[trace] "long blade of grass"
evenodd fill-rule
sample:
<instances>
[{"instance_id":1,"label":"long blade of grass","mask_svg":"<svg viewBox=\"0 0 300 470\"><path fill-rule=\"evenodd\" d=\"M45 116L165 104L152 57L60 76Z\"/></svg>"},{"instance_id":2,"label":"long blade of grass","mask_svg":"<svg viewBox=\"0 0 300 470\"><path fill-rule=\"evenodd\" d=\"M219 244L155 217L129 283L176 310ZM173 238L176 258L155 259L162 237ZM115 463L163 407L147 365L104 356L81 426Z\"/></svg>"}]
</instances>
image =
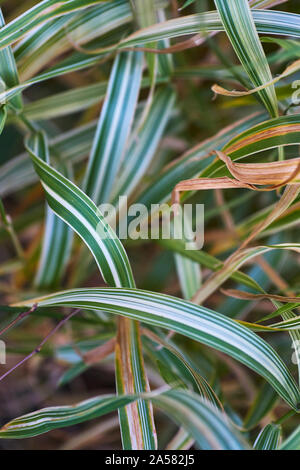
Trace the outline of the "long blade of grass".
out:
<instances>
[{"instance_id":1,"label":"long blade of grass","mask_svg":"<svg viewBox=\"0 0 300 470\"><path fill-rule=\"evenodd\" d=\"M51 431L51 430L69 426L102 416L130 403L135 399L125 396L105 395L104 396L96 397L86 400L72 406L61 406L45 408L17 418L6 425L0 431L0 438L9 439L20 439L32 437Z\"/></svg>"},{"instance_id":2,"label":"long blade of grass","mask_svg":"<svg viewBox=\"0 0 300 470\"><path fill-rule=\"evenodd\" d=\"M104 2L87 9L56 18L35 28L31 31L20 41L16 45L15 50L20 76L23 81L28 79L59 57L74 49L95 40L95 39L105 41L105 38L108 33L113 37L114 32L131 21L132 17L128 3L124 0L116 0L113 2Z\"/></svg>"},{"instance_id":3,"label":"long blade of grass","mask_svg":"<svg viewBox=\"0 0 300 470\"><path fill-rule=\"evenodd\" d=\"M180 390L170 390L170 391L154 397L153 402L171 416L178 424L183 426L195 440L197 447L203 450L223 450L227 449L238 450L244 450L249 448L243 437L230 423L227 416L219 411L208 402L191 392Z\"/></svg>"},{"instance_id":4,"label":"long blade of grass","mask_svg":"<svg viewBox=\"0 0 300 470\"><path fill-rule=\"evenodd\" d=\"M130 196L145 173L155 155L159 142L162 137L174 106L175 96L173 90L167 86L157 91L154 97L150 111L146 120L140 131L132 135L121 166L113 193L112 199L116 204L116 200L119 195L125 195Z\"/></svg>"},{"instance_id":5,"label":"long blade of grass","mask_svg":"<svg viewBox=\"0 0 300 470\"><path fill-rule=\"evenodd\" d=\"M237 55L253 84L258 87L272 80L272 75L254 23L248 0L242 0L238 2L234 0L214 0L226 32ZM277 100L274 86L270 85L269 87L258 92L261 99L270 113L271 117L276 117L278 114Z\"/></svg>"},{"instance_id":6,"label":"long blade of grass","mask_svg":"<svg viewBox=\"0 0 300 470\"><path fill-rule=\"evenodd\" d=\"M27 148L29 152L46 193L47 200L51 208L82 238L93 254L99 269L105 281L110 285L131 287L135 285L129 261L123 246L111 228L105 221L102 215L93 202L77 187L67 179L39 158L36 152L39 147L46 145L44 134L38 133L27 140ZM131 340L127 345L127 351L131 356L121 357L122 371L126 372L127 380L123 380L123 387L127 393L141 393L147 390L147 379L145 374L140 346L139 331L138 325L122 319L119 323L119 331L122 341ZM142 401L137 404L130 405L130 411L137 410L140 421L140 426L127 415L127 425L125 429L130 428L130 448L155 448L155 433L152 415L149 405ZM128 437L123 438L124 445L129 445ZM128 370L128 357L131 357L131 366ZM119 411L124 417L128 411ZM118 387L120 390L120 380L118 380ZM123 417L121 423L125 422Z\"/></svg>"},{"instance_id":7,"label":"long blade of grass","mask_svg":"<svg viewBox=\"0 0 300 470\"><path fill-rule=\"evenodd\" d=\"M191 364L188 358L187 358L180 352L178 348L169 341L164 340L162 336L155 333L149 329L143 329L142 333L147 344L150 345L149 350L149 354L153 356L165 367L170 371L174 370L179 373L177 375L182 377L182 373L180 373L183 367L185 372L184 376L192 386L194 391L198 392L201 396L214 404L217 408L222 409L220 401L212 388L209 384ZM170 383L170 386L174 386L175 384ZM185 387L186 383L181 384ZM157 347L158 344L161 347Z\"/></svg>"},{"instance_id":8,"label":"long blade of grass","mask_svg":"<svg viewBox=\"0 0 300 470\"><path fill-rule=\"evenodd\" d=\"M262 430L258 436L254 444L254 449L257 450L277 450L279 446L281 434L281 430L280 426L271 423L271 424L266 425Z\"/></svg>"},{"instance_id":9,"label":"long blade of grass","mask_svg":"<svg viewBox=\"0 0 300 470\"><path fill-rule=\"evenodd\" d=\"M0 39L0 49L15 42L22 37L29 31L41 23L47 22L56 17L68 14L71 12L80 10L99 3L99 0L72 0L61 2L57 2L57 0L43 0L9 23L1 30Z\"/></svg>"},{"instance_id":10,"label":"long blade of grass","mask_svg":"<svg viewBox=\"0 0 300 470\"><path fill-rule=\"evenodd\" d=\"M110 226L105 222L104 218L93 202L74 184L41 159L36 153L38 148L47 146L43 132L39 132L29 138L26 143L27 148L46 193L47 200L52 210L77 232L90 249L95 259L105 281L110 285L125 285L134 286L134 281L130 265L125 250Z\"/></svg>"},{"instance_id":11,"label":"long blade of grass","mask_svg":"<svg viewBox=\"0 0 300 470\"><path fill-rule=\"evenodd\" d=\"M4 83L5 88L10 88L19 85L19 77L14 56L12 49L8 46L0 51L0 75L1 79ZM23 104L21 95L14 97L11 101L11 105L18 111L22 110ZM3 16L1 8L0 11L0 26L1 28L5 27L5 22ZM0 90L3 91L3 89Z\"/></svg>"},{"instance_id":12,"label":"long blade of grass","mask_svg":"<svg viewBox=\"0 0 300 470\"><path fill-rule=\"evenodd\" d=\"M152 400L155 404L178 422L182 422L189 432L195 439L199 447L205 449L225 450L234 449L239 450L249 448L240 433L229 423L227 416L214 408L208 402L189 392L172 390L162 394L149 394L144 396L147 400ZM66 406L48 407L20 417L6 424L0 431L0 438L17 439L39 435L49 431L83 422L103 415L136 400L136 396L118 396L108 395L89 399L72 406ZM177 413L173 412L177 409Z\"/></svg>"},{"instance_id":13,"label":"long blade of grass","mask_svg":"<svg viewBox=\"0 0 300 470\"><path fill-rule=\"evenodd\" d=\"M103 310L164 328L170 329L223 352L240 361L264 377L274 388L283 399L294 409L298 409L300 401L300 392L294 380L279 357L269 345L249 330L236 322L220 314L208 309L174 297L132 289L107 289L80 289L68 291L28 301L23 301L16 305L31 306L37 302L40 306L72 306L72 307Z\"/></svg>"},{"instance_id":14,"label":"long blade of grass","mask_svg":"<svg viewBox=\"0 0 300 470\"><path fill-rule=\"evenodd\" d=\"M124 148L129 134L138 97L140 87L142 68L142 53L132 53L119 54L115 60L114 66L111 74L106 97L101 113L92 149L86 176L85 187L87 194L98 204L108 202L113 187L114 181L122 160L124 153Z\"/></svg>"}]
</instances>

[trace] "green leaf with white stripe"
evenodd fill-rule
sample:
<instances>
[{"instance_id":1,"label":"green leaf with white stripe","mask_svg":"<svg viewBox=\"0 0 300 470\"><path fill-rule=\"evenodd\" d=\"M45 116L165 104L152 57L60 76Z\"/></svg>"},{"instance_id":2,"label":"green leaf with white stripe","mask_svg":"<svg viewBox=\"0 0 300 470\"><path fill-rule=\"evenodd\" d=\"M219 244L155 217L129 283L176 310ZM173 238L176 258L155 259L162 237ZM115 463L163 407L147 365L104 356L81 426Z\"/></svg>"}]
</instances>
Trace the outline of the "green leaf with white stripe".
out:
<instances>
[{"instance_id":1,"label":"green leaf with white stripe","mask_svg":"<svg viewBox=\"0 0 300 470\"><path fill-rule=\"evenodd\" d=\"M69 14L69 13L80 10L99 3L99 0L65 0L62 2L57 2L57 0L43 0L13 20L2 29L0 33L0 49L15 42L41 23L47 22L54 18Z\"/></svg>"},{"instance_id":2,"label":"green leaf with white stripe","mask_svg":"<svg viewBox=\"0 0 300 470\"><path fill-rule=\"evenodd\" d=\"M115 0L112 2L100 2L91 8L87 8L77 12L62 16L41 25L31 31L16 45L15 50L20 75L23 81L31 77L56 59L69 51L73 49L72 41L77 45L81 47L95 39L100 40L108 34L112 35L121 27L131 22L132 18L131 12L127 0Z\"/></svg>"},{"instance_id":3,"label":"green leaf with white stripe","mask_svg":"<svg viewBox=\"0 0 300 470\"><path fill-rule=\"evenodd\" d=\"M143 398L150 400L177 422L183 425L193 437L200 448L210 450L241 450L249 448L243 437L230 423L226 415L218 410L209 403L193 393L181 390L171 390L161 394L146 394ZM0 438L9 439L21 439L36 436L60 428L73 425L102 416L136 400L137 396L121 396L107 395L92 398L71 406L58 406L45 408L29 414L19 417L8 423L0 430Z\"/></svg>"},{"instance_id":4,"label":"green leaf with white stripe","mask_svg":"<svg viewBox=\"0 0 300 470\"><path fill-rule=\"evenodd\" d=\"M0 77L4 84L5 88L10 88L15 86L19 84L19 78L15 60L14 55L12 50L9 46L0 50ZM23 105L21 96L20 95L11 100L11 104L17 112L22 109ZM0 11L0 26L2 29L5 25L5 22L3 16L1 8ZM1 85L1 91L3 91L2 88L2 82ZM1 28L0 33L1 35Z\"/></svg>"},{"instance_id":5,"label":"green leaf with white stripe","mask_svg":"<svg viewBox=\"0 0 300 470\"><path fill-rule=\"evenodd\" d=\"M254 449L257 450L277 450L279 446L281 435L281 427L278 425L271 423L267 425L262 429L262 430L255 441L254 445Z\"/></svg>"},{"instance_id":6,"label":"green leaf with white stripe","mask_svg":"<svg viewBox=\"0 0 300 470\"><path fill-rule=\"evenodd\" d=\"M36 436L51 431L51 430L74 425L88 420L97 418L117 410L117 409L129 404L135 400L130 397L110 395L105 395L92 398L71 406L64 406L48 407L20 417L13 420L0 429L0 438L9 439L22 439Z\"/></svg>"},{"instance_id":7,"label":"green leaf with white stripe","mask_svg":"<svg viewBox=\"0 0 300 470\"><path fill-rule=\"evenodd\" d=\"M237 2L236 0L214 0L226 32L237 55L254 86L257 87L269 82L272 80L272 74L257 32L249 5L248 0L241 0ZM272 85L259 92L259 95L272 117L276 117L278 114L277 100L274 86Z\"/></svg>"},{"instance_id":8,"label":"green leaf with white stripe","mask_svg":"<svg viewBox=\"0 0 300 470\"><path fill-rule=\"evenodd\" d=\"M282 398L294 409L300 410L300 391L289 371L275 351L263 340L254 333L236 322L218 313L201 306L170 296L133 289L94 289L77 289L51 295L29 301L21 301L18 305L30 306L37 302L40 306L65 306L107 311L156 326L169 329L214 348L227 354L254 370L268 381Z\"/></svg>"},{"instance_id":9,"label":"green leaf with white stripe","mask_svg":"<svg viewBox=\"0 0 300 470\"><path fill-rule=\"evenodd\" d=\"M44 134L40 132L31 136L27 141L26 145L45 191L48 203L52 210L68 224L81 237L92 253L94 257L105 282L111 286L128 287L135 286L130 264L123 246L112 229L105 221L103 216L88 196L71 182L41 159L38 152L47 145ZM138 408L138 418L142 424L137 428L130 417L133 409L120 410L121 422L127 421L126 430L133 426L129 439L122 438L127 448L143 448L152 449L156 446L154 425L150 406L143 401L139 401L137 405L132 406ZM131 393L142 393L146 391L147 379L144 369L143 359L140 347L139 334L139 326L134 322L119 321L119 329L123 328L129 341L124 343L131 358L131 367L127 374L133 379L129 387ZM128 356L126 361L120 361L121 367L128 362ZM127 381L124 388L127 392ZM136 431L141 435L137 438Z\"/></svg>"},{"instance_id":10,"label":"green leaf with white stripe","mask_svg":"<svg viewBox=\"0 0 300 470\"><path fill-rule=\"evenodd\" d=\"M90 249L95 259L103 278L108 285L119 286L125 285L130 286L134 286L134 282L130 265L125 251L123 246L94 203L74 184L41 159L38 155L40 148L47 146L45 135L41 132L31 136L27 141L26 145L45 191L48 203L52 210L60 216L84 241Z\"/></svg>"},{"instance_id":11,"label":"green leaf with white stripe","mask_svg":"<svg viewBox=\"0 0 300 470\"><path fill-rule=\"evenodd\" d=\"M212 31L226 31L219 14L216 10L203 13L199 13L168 20L163 23L159 23L135 32L126 38L122 39L119 44L119 48L132 47L144 44L150 41L175 38L185 36L191 34L198 34L202 32L205 34ZM300 15L292 13L288 13L283 11L252 10L253 19L258 33L281 35L292 37L300 37Z\"/></svg>"},{"instance_id":12,"label":"green leaf with white stripe","mask_svg":"<svg viewBox=\"0 0 300 470\"><path fill-rule=\"evenodd\" d=\"M93 199L96 204L104 203L108 202L118 170L124 155L125 145L130 131L139 93L142 73L142 61L143 55L139 52L121 53L116 57L110 77L108 88L94 140L84 184L86 193Z\"/></svg>"},{"instance_id":13,"label":"green leaf with white stripe","mask_svg":"<svg viewBox=\"0 0 300 470\"><path fill-rule=\"evenodd\" d=\"M184 256L175 253L174 256L178 278L179 278L181 289L183 296L186 300L190 300L195 294L201 286L201 273L200 264ZM192 230L192 222L191 218L186 211L183 214L183 219L176 217L174 219L174 235L182 233L183 237L176 237L185 241L185 248L188 243L188 251L192 251L197 250L197 245L193 239L195 235Z\"/></svg>"},{"instance_id":14,"label":"green leaf with white stripe","mask_svg":"<svg viewBox=\"0 0 300 470\"><path fill-rule=\"evenodd\" d=\"M217 409L209 402L192 392L178 389L179 390L171 390L167 392L153 397L152 402L171 416L174 421L183 426L194 439L197 447L203 450L246 450L250 448L241 434L230 422L226 414Z\"/></svg>"},{"instance_id":15,"label":"green leaf with white stripe","mask_svg":"<svg viewBox=\"0 0 300 470\"><path fill-rule=\"evenodd\" d=\"M117 178L115 182L114 195L112 198L115 204L118 196L123 195L130 196L135 189L149 167L157 149L159 143L164 133L167 124L174 107L175 99L174 91L169 87L163 87L155 93L154 99L146 120L144 124L137 134L134 131L129 141L129 145L127 149Z\"/></svg>"},{"instance_id":16,"label":"green leaf with white stripe","mask_svg":"<svg viewBox=\"0 0 300 470\"><path fill-rule=\"evenodd\" d=\"M69 226L62 220L47 206L46 209L46 215L44 235L40 260L35 280L35 285L40 289L53 288L59 284L64 274L67 262L68 262L73 238L73 233Z\"/></svg>"}]
</instances>

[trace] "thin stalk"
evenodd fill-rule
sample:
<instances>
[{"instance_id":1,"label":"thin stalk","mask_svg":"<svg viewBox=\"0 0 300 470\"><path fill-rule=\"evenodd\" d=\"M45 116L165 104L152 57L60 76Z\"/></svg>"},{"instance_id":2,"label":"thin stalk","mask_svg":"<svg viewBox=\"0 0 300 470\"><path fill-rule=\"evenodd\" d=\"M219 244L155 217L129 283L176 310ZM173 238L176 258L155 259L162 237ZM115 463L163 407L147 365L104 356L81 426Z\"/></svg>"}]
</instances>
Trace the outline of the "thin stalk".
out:
<instances>
[{"instance_id":1,"label":"thin stalk","mask_svg":"<svg viewBox=\"0 0 300 470\"><path fill-rule=\"evenodd\" d=\"M34 350L29 354L10 369L0 377L0 382L5 379L5 378L35 355L39 353L44 345L62 326L69 320L78 313L79 313L81 309L75 309L68 315L63 319L54 327Z\"/></svg>"}]
</instances>

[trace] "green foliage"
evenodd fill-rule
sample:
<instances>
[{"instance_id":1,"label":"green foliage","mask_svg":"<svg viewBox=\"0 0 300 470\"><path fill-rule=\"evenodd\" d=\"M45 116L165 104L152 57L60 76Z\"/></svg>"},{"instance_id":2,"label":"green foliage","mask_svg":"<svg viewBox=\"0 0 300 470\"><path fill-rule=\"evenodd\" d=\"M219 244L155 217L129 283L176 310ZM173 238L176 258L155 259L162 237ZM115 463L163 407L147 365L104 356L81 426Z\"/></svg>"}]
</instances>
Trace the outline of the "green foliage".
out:
<instances>
[{"instance_id":1,"label":"green foliage","mask_svg":"<svg viewBox=\"0 0 300 470\"><path fill-rule=\"evenodd\" d=\"M299 449L300 375L299 267L300 169L299 62L300 13L298 2L279 0L149 1L131 0L51 0L19 2L12 0L1 2L0 19L0 245L0 332L7 344L7 354L21 355L17 366L0 365L0 388L8 381L8 396L19 403L15 416L11 406L0 424L0 446L15 438L25 449L29 438L64 428L62 447L74 446L68 427L74 426L78 447L93 447L94 418L112 438L111 447L127 449L183 449L264 450ZM177 219L171 223L171 237L120 237L120 226L133 233L131 212L127 221L118 200L125 197L140 211L142 204L149 212L139 214L140 235L149 231L149 216L161 221L174 200L204 205L205 242L203 248L186 250L186 243L195 228L195 216L185 220L189 234L176 240ZM16 389L27 381L38 389L49 388L44 402L25 404ZM219 87L213 89L223 96L213 96L212 85L217 84L252 92L239 97ZM41 350L36 367L24 369L24 363ZM104 203L117 210L116 220L104 211ZM52 406L57 393L65 396L63 405ZM110 413L118 414L119 438L115 419L103 417ZM97 378L97 386L91 387L90 374ZM164 204L164 213L160 215L157 204ZM290 73L280 75L293 62ZM45 365L41 379L38 368Z\"/></svg>"}]
</instances>

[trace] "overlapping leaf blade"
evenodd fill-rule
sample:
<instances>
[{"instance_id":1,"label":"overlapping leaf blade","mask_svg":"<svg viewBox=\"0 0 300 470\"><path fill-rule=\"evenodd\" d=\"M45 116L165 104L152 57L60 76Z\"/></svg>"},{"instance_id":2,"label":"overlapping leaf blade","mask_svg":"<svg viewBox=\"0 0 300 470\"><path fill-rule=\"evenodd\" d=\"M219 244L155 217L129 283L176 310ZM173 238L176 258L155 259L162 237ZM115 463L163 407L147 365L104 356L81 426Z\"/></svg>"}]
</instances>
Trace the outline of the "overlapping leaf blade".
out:
<instances>
[{"instance_id":1,"label":"overlapping leaf blade","mask_svg":"<svg viewBox=\"0 0 300 470\"><path fill-rule=\"evenodd\" d=\"M241 434L230 424L226 415L218 411L207 402L191 392L172 390L162 394L144 395L148 400L152 400L156 405L185 426L185 427L194 438L198 446L203 449L226 450L233 449L238 450L247 449L248 447ZM137 397L108 395L92 398L72 406L50 407L22 416L6 424L0 431L0 438L23 438L35 436L55 429L80 423L106 414L134 401Z\"/></svg>"},{"instance_id":2,"label":"overlapping leaf blade","mask_svg":"<svg viewBox=\"0 0 300 470\"><path fill-rule=\"evenodd\" d=\"M272 80L272 75L258 35L255 26L249 6L248 0L242 0L238 2L234 0L214 0L223 23L224 27L233 47L249 77L255 86L260 86ZM277 101L274 85L258 93L272 117L278 116Z\"/></svg>"},{"instance_id":3,"label":"overlapping leaf blade","mask_svg":"<svg viewBox=\"0 0 300 470\"><path fill-rule=\"evenodd\" d=\"M27 147L46 193L47 200L51 209L55 212L81 236L90 249L105 280L110 285L134 285L131 269L125 250L110 226L105 222L104 218L93 202L75 185L39 158L36 153L36 149L46 145L45 137L42 133L38 133L27 140Z\"/></svg>"},{"instance_id":4,"label":"overlapping leaf blade","mask_svg":"<svg viewBox=\"0 0 300 470\"><path fill-rule=\"evenodd\" d=\"M280 440L281 432L280 426L271 423L271 424L266 425L262 430L258 436L254 444L254 449L257 450L277 450L279 445Z\"/></svg>"},{"instance_id":5,"label":"overlapping leaf blade","mask_svg":"<svg viewBox=\"0 0 300 470\"><path fill-rule=\"evenodd\" d=\"M138 96L140 86L142 70L142 54L138 52L121 53L116 57L109 83L106 98L101 113L92 149L86 176L85 187L86 193L98 204L108 202L113 186L114 181L122 160L125 145L130 131Z\"/></svg>"},{"instance_id":6,"label":"overlapping leaf blade","mask_svg":"<svg viewBox=\"0 0 300 470\"><path fill-rule=\"evenodd\" d=\"M41 306L68 306L103 310L164 328L170 329L226 353L253 369L264 377L287 402L294 410L299 408L300 392L294 380L280 358L268 344L253 333L232 320L210 310L170 296L132 289L77 289L56 294L30 301L23 301L20 305L31 305L36 302Z\"/></svg>"}]
</instances>

